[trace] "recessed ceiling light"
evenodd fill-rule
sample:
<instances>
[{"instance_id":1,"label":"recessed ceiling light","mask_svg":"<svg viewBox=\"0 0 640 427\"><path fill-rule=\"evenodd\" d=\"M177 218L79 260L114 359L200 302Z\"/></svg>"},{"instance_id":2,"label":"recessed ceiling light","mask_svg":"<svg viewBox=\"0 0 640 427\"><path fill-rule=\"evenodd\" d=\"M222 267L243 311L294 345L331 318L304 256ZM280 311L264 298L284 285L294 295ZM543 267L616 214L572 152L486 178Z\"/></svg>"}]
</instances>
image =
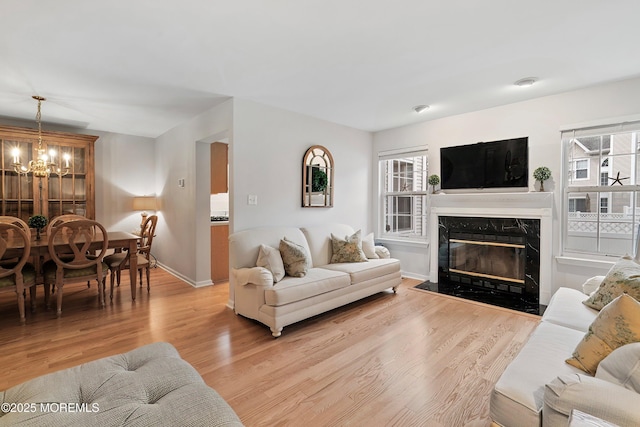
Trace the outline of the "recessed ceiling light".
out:
<instances>
[{"instance_id":1,"label":"recessed ceiling light","mask_svg":"<svg viewBox=\"0 0 640 427\"><path fill-rule=\"evenodd\" d=\"M429 109L430 108L429 105L418 105L414 107L413 106L413 110L417 113L420 113Z\"/></svg>"},{"instance_id":2,"label":"recessed ceiling light","mask_svg":"<svg viewBox=\"0 0 640 427\"><path fill-rule=\"evenodd\" d=\"M528 87L533 85L537 80L537 78L533 77L526 77L514 82L514 85L521 87Z\"/></svg>"}]
</instances>

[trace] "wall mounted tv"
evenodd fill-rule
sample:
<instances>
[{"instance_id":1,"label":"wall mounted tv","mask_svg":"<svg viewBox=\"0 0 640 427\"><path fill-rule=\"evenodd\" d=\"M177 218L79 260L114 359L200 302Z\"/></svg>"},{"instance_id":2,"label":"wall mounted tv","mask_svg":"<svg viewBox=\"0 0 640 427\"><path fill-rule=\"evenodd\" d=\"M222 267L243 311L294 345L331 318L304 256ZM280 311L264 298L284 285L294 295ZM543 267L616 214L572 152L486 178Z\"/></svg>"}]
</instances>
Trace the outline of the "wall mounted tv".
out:
<instances>
[{"instance_id":1,"label":"wall mounted tv","mask_svg":"<svg viewBox=\"0 0 640 427\"><path fill-rule=\"evenodd\" d=\"M519 138L449 147L440 148L441 178L441 189L474 189L528 187L528 137Z\"/></svg>"}]
</instances>

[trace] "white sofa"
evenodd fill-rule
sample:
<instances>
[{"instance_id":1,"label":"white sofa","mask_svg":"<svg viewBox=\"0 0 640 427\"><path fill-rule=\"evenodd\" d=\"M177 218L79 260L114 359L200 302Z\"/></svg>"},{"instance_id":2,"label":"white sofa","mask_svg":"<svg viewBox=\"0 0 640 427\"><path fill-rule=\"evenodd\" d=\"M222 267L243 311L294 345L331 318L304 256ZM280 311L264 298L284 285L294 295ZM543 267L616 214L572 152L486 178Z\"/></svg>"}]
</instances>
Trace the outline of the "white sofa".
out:
<instances>
[{"instance_id":1,"label":"white sofa","mask_svg":"<svg viewBox=\"0 0 640 427\"><path fill-rule=\"evenodd\" d=\"M490 404L490 415L495 425L507 427L536 426L566 426L573 408L621 426L640 426L640 394L631 388L627 388L606 379L606 375L601 375L600 368L607 359L630 355L640 363L640 343L627 344L615 350L602 361L594 377L566 363L599 312L581 303L589 297L586 293L571 288L560 288L553 296L539 324L517 356L508 366L497 382L492 392ZM590 292L604 277L586 283L585 292Z\"/></svg>"},{"instance_id":2,"label":"white sofa","mask_svg":"<svg viewBox=\"0 0 640 427\"><path fill-rule=\"evenodd\" d=\"M389 258L370 259L365 262L331 264L331 234L342 237L354 234L353 228L343 224L327 224L308 228L282 227L263 227L236 232L229 237L229 247L231 271L230 286L234 295L234 309L237 314L256 320L268 326L274 337L278 337L286 326L393 287L394 291L401 282L400 263L397 259ZM304 277L285 277L275 284L271 272L263 267L256 267L261 244L275 248L279 247L280 240L286 238L304 248L310 256L312 264Z\"/></svg>"}]
</instances>

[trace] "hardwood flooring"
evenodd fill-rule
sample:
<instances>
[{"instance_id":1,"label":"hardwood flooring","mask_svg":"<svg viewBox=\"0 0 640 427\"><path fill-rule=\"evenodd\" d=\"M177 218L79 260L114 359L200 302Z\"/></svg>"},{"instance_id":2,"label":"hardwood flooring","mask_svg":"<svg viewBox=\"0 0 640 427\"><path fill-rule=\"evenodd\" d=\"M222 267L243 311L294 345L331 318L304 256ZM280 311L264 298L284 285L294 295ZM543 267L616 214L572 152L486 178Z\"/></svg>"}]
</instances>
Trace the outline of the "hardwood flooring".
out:
<instances>
[{"instance_id":1,"label":"hardwood flooring","mask_svg":"<svg viewBox=\"0 0 640 427\"><path fill-rule=\"evenodd\" d=\"M485 426L489 425L489 395L494 383L539 322L537 317L455 298L412 289L418 281L405 279L397 294L385 292L284 328L282 337L273 339L267 327L236 315L225 306L228 296L227 284L195 289L160 268L152 270L151 294L139 288L136 302L130 300L128 275L105 310L99 308L95 281L90 289L81 283L65 287L62 318L56 318L55 310L45 311L42 305L43 291L39 286L38 312L27 315L27 325L19 325L15 293L0 293L0 365L3 369L0 384L2 390L37 376L106 356L123 352L154 341L168 341L176 347L183 358L195 367L207 383L223 396L247 426Z\"/></svg>"}]
</instances>

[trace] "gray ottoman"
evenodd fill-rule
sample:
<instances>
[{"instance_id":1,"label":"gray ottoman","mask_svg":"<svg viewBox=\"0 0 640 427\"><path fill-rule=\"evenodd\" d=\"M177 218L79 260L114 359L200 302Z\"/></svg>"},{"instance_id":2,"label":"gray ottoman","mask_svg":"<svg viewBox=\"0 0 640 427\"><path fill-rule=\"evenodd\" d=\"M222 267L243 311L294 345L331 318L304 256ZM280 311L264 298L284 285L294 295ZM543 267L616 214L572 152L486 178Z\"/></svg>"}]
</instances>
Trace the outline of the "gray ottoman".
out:
<instances>
[{"instance_id":1,"label":"gray ottoman","mask_svg":"<svg viewBox=\"0 0 640 427\"><path fill-rule=\"evenodd\" d=\"M195 369L180 357L176 349L171 344L159 342L144 346L126 353L101 359L39 377L1 392L0 426L111 426L243 426L233 410L216 391L206 385Z\"/></svg>"}]
</instances>

